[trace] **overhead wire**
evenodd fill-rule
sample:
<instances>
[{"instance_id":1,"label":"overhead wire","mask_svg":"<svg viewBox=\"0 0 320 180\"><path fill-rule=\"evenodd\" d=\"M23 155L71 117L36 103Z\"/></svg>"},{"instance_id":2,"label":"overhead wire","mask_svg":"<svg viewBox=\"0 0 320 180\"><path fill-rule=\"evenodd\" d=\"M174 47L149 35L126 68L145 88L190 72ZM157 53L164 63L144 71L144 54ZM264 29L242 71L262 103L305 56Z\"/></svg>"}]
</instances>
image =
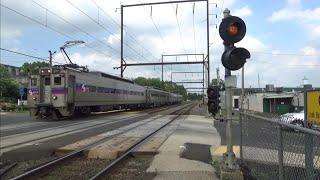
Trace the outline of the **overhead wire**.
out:
<instances>
[{"instance_id":1,"label":"overhead wire","mask_svg":"<svg viewBox=\"0 0 320 180\"><path fill-rule=\"evenodd\" d=\"M60 31L52 27L37 20L20 12L0 3L1 6L27 19L28 19L33 22L38 24L55 32L72 40L77 40L67 34ZM104 55L109 58L111 57L109 55L86 44L84 44L84 45L92 50L93 50L99 53Z\"/></svg>"},{"instance_id":2,"label":"overhead wire","mask_svg":"<svg viewBox=\"0 0 320 180\"><path fill-rule=\"evenodd\" d=\"M93 39L94 39L99 42L103 45L104 45L116 52L118 52L118 50L117 50L108 44L97 38L89 33L85 31L81 28L72 23L59 15L45 7L33 0L34 3L36 4L40 7L46 10L46 12L48 12L52 14L60 19L66 23L70 25L79 31L85 34ZM111 55L110 55L111 57L113 56Z\"/></svg>"},{"instance_id":3,"label":"overhead wire","mask_svg":"<svg viewBox=\"0 0 320 180\"><path fill-rule=\"evenodd\" d=\"M136 42L136 44L140 46L141 47L156 59L156 57L152 54L154 53L152 53L139 42L138 41L135 37L136 35L133 33L132 32L130 33L126 31L126 33L128 36L129 37ZM95 0L91 0L95 5L101 9L103 13L111 19L114 23L115 24L120 27L121 27L120 23L119 23L109 14L97 3L96 4Z\"/></svg>"},{"instance_id":4,"label":"overhead wire","mask_svg":"<svg viewBox=\"0 0 320 180\"><path fill-rule=\"evenodd\" d=\"M44 59L46 58L39 57L32 55L27 54L22 52L15 51L4 48L0 48L0 50L1 50L12 53L28 57L36 59L43 61L47 61L47 62L51 61L49 59ZM62 64L62 63L54 61L51 62L53 62L57 64Z\"/></svg>"},{"instance_id":5,"label":"overhead wire","mask_svg":"<svg viewBox=\"0 0 320 180\"><path fill-rule=\"evenodd\" d=\"M195 15L194 17L195 9L195 2L193 5L193 28L194 42L194 48L195 54L197 54L197 50L196 45L197 44L196 41L196 37L195 22ZM195 56L196 62L197 60L197 56Z\"/></svg>"},{"instance_id":6,"label":"overhead wire","mask_svg":"<svg viewBox=\"0 0 320 180\"><path fill-rule=\"evenodd\" d=\"M250 51L253 53L263 54L275 56L296 56L311 57L320 57L320 54L300 54L294 53L278 52L280 53L276 52L272 52L258 51Z\"/></svg>"},{"instance_id":7,"label":"overhead wire","mask_svg":"<svg viewBox=\"0 0 320 180\"><path fill-rule=\"evenodd\" d=\"M134 41L135 41L135 45L138 45L147 52L154 58L152 59L158 59L153 53L142 45L141 44L136 38L136 35L133 33L132 32L130 33L125 30L126 31L126 35L128 35L128 37ZM102 12L112 20L114 24L120 27L121 27L120 23L119 23L109 14L96 2L94 1L96 0L91 0L96 6L100 8ZM152 61L151 59L149 60L147 59L145 60ZM159 71L161 70L157 69L155 70ZM129 27L125 26L123 26L127 28Z\"/></svg>"},{"instance_id":8,"label":"overhead wire","mask_svg":"<svg viewBox=\"0 0 320 180\"><path fill-rule=\"evenodd\" d=\"M67 2L76 9L87 17L92 21L102 28L103 29L107 31L109 33L113 35L114 35L115 38L119 40L121 39L118 37L112 32L107 28L100 23L98 22L93 18L85 12L68 0L64 0ZM147 60L145 56L142 55L133 48L133 47L126 43L124 43L128 48L132 50L132 52L134 52L141 57Z\"/></svg>"}]
</instances>

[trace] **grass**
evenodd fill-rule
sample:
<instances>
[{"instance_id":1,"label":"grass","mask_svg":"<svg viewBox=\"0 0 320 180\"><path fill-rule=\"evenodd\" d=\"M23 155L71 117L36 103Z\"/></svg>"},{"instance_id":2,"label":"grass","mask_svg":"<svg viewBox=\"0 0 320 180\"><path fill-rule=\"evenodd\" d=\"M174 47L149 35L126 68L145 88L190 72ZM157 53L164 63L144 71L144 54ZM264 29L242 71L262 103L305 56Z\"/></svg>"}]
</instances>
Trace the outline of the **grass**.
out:
<instances>
[{"instance_id":1,"label":"grass","mask_svg":"<svg viewBox=\"0 0 320 180\"><path fill-rule=\"evenodd\" d=\"M212 162L212 166L214 167L216 176L219 178L220 178L221 174L221 161L216 158L217 159L213 159Z\"/></svg>"}]
</instances>

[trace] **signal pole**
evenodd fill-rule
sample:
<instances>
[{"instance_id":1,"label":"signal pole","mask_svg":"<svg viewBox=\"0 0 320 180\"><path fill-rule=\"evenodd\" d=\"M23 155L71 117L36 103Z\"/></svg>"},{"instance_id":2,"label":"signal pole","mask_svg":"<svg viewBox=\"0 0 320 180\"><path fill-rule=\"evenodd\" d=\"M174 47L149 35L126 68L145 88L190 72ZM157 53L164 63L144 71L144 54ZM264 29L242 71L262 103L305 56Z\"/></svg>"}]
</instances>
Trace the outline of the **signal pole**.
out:
<instances>
[{"instance_id":1,"label":"signal pole","mask_svg":"<svg viewBox=\"0 0 320 180\"><path fill-rule=\"evenodd\" d=\"M225 69L225 97L226 117L227 122L226 129L226 135L227 151L224 155L224 165L225 169L228 169L232 170L237 169L237 167L235 161L235 153L233 152L232 139L232 131L231 127L232 123L232 88L236 86L234 83L236 83L236 76L232 76L230 70L226 68ZM230 10L226 8L223 12L225 18L230 16ZM229 47L229 44L224 43L224 48L225 52Z\"/></svg>"}]
</instances>

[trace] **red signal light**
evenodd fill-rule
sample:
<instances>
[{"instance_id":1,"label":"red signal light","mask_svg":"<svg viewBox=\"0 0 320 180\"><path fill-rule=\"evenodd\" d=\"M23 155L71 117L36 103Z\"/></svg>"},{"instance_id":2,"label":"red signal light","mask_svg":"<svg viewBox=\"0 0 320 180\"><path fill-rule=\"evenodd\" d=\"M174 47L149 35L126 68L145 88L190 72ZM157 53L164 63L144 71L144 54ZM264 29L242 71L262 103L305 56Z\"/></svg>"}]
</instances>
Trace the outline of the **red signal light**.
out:
<instances>
[{"instance_id":1,"label":"red signal light","mask_svg":"<svg viewBox=\"0 0 320 180\"><path fill-rule=\"evenodd\" d=\"M228 29L229 36L230 35L232 35L233 36L238 34L238 25L237 27L234 23L233 25L230 25Z\"/></svg>"}]
</instances>

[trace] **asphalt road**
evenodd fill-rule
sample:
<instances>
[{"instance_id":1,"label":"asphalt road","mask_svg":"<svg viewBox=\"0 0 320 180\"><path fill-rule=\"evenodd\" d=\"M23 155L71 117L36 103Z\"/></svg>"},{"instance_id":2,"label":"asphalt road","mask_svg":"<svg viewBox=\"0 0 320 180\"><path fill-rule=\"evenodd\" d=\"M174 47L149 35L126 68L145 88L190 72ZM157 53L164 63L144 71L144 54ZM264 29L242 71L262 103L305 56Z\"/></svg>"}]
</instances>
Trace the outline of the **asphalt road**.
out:
<instances>
[{"instance_id":1,"label":"asphalt road","mask_svg":"<svg viewBox=\"0 0 320 180\"><path fill-rule=\"evenodd\" d=\"M259 148L266 149L272 149L277 150L279 146L279 130L277 126L268 122L258 121L251 120L251 121L244 120L243 123L242 140L243 146ZM283 130L283 141L284 151L299 153L304 153L305 141L305 137L304 133L287 130ZM221 145L226 145L226 121L214 121L214 125L219 133L221 138ZM232 143L235 145L240 145L240 126L239 121L232 121ZM315 154L320 155L320 142L319 137L314 137L314 147Z\"/></svg>"}]
</instances>

